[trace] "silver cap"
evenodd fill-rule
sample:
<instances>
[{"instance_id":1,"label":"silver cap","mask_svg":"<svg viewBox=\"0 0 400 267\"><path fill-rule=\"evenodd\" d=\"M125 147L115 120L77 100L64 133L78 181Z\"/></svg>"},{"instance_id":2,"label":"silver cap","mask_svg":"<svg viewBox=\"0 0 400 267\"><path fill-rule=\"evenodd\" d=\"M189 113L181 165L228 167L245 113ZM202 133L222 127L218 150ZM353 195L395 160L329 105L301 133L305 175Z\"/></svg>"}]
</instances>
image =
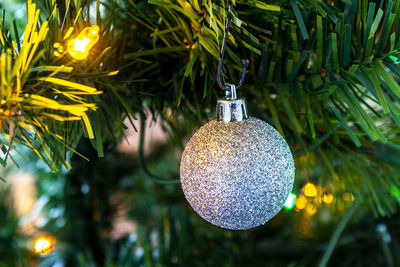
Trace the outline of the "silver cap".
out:
<instances>
[{"instance_id":1,"label":"silver cap","mask_svg":"<svg viewBox=\"0 0 400 267\"><path fill-rule=\"evenodd\" d=\"M238 99L232 100L224 99L220 99L217 103L217 121L231 122L232 121L242 121L248 118L246 106L245 101L244 99Z\"/></svg>"},{"instance_id":2,"label":"silver cap","mask_svg":"<svg viewBox=\"0 0 400 267\"><path fill-rule=\"evenodd\" d=\"M248 118L246 104L244 99L236 99L236 89L234 85L229 84L230 90L226 90L226 98L218 100L217 105L217 121L231 122L232 121L242 121Z\"/></svg>"}]
</instances>

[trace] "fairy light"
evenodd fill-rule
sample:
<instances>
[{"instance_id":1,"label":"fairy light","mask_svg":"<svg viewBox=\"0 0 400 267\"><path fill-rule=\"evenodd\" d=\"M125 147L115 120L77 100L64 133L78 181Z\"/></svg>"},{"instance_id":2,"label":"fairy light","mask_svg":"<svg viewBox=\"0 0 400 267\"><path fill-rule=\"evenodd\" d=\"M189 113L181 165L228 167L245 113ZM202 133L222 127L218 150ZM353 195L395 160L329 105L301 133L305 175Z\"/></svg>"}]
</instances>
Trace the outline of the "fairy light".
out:
<instances>
[{"instance_id":1,"label":"fairy light","mask_svg":"<svg viewBox=\"0 0 400 267\"><path fill-rule=\"evenodd\" d=\"M399 203L400 203L400 191L398 187L394 185L391 186L391 191L390 191L392 195L396 198Z\"/></svg>"},{"instance_id":2,"label":"fairy light","mask_svg":"<svg viewBox=\"0 0 400 267\"><path fill-rule=\"evenodd\" d=\"M295 204L296 199L296 195L292 193L290 193L286 201L285 200L284 208L288 210L294 209L293 208Z\"/></svg>"},{"instance_id":3,"label":"fairy light","mask_svg":"<svg viewBox=\"0 0 400 267\"><path fill-rule=\"evenodd\" d=\"M304 196L305 195L307 197L313 197L317 196L317 189L315 185L309 182L303 187Z\"/></svg>"},{"instance_id":4,"label":"fairy light","mask_svg":"<svg viewBox=\"0 0 400 267\"><path fill-rule=\"evenodd\" d=\"M350 193L346 192L348 193L344 193L343 196L343 200L348 201L354 201L354 195Z\"/></svg>"},{"instance_id":5,"label":"fairy light","mask_svg":"<svg viewBox=\"0 0 400 267\"><path fill-rule=\"evenodd\" d=\"M88 45L90 41L90 39L85 37L82 40L78 39L73 40L73 51L78 52L86 53L86 48Z\"/></svg>"},{"instance_id":6,"label":"fairy light","mask_svg":"<svg viewBox=\"0 0 400 267\"><path fill-rule=\"evenodd\" d=\"M327 193L323 195L323 202L328 205L332 203L334 198L333 195L334 194L328 193Z\"/></svg>"},{"instance_id":7,"label":"fairy light","mask_svg":"<svg viewBox=\"0 0 400 267\"><path fill-rule=\"evenodd\" d=\"M34 251L38 254L45 256L51 253L55 248L55 241L54 237L50 236L42 236L38 238L37 238L34 243Z\"/></svg>"},{"instance_id":8,"label":"fairy light","mask_svg":"<svg viewBox=\"0 0 400 267\"><path fill-rule=\"evenodd\" d=\"M310 216L313 216L317 211L317 207L312 203L308 203L305 208L305 213Z\"/></svg>"},{"instance_id":9,"label":"fairy light","mask_svg":"<svg viewBox=\"0 0 400 267\"><path fill-rule=\"evenodd\" d=\"M307 204L307 199L304 195L301 195L297 196L295 203L295 207L297 210L301 210L305 208Z\"/></svg>"},{"instance_id":10,"label":"fairy light","mask_svg":"<svg viewBox=\"0 0 400 267\"><path fill-rule=\"evenodd\" d=\"M83 60L87 58L89 54L90 49L98 42L99 38L99 27L96 25L92 25L92 26L84 28L75 39L73 39L68 42L67 49L68 53L75 59L79 60Z\"/></svg>"}]
</instances>

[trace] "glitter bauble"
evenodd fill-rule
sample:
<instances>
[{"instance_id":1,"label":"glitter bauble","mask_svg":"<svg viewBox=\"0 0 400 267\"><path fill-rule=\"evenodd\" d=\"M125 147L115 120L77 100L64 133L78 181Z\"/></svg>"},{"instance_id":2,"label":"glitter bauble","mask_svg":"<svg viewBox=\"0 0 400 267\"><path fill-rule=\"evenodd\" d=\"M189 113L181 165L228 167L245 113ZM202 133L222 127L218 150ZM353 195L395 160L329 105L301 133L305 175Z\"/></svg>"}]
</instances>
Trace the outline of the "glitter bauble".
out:
<instances>
[{"instance_id":1,"label":"glitter bauble","mask_svg":"<svg viewBox=\"0 0 400 267\"><path fill-rule=\"evenodd\" d=\"M295 168L292 155L287 143L275 128L261 120L252 117L239 121L226 122L214 120L201 127L188 142L182 156L180 171L182 187L186 198L194 210L203 218L213 224L228 229L240 230L252 228L263 224L274 216L280 211L293 187Z\"/></svg>"}]
</instances>

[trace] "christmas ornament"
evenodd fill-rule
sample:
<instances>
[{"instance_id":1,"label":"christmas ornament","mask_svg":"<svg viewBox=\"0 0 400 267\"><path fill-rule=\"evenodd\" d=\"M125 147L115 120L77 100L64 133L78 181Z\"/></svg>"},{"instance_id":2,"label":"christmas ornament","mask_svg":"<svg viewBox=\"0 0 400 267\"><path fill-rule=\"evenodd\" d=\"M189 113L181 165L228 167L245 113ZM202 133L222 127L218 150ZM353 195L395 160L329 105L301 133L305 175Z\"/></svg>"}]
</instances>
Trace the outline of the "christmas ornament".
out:
<instances>
[{"instance_id":1,"label":"christmas ornament","mask_svg":"<svg viewBox=\"0 0 400 267\"><path fill-rule=\"evenodd\" d=\"M277 214L282 208L293 186L295 170L293 158L289 146L277 130L262 120L248 116L244 99L236 99L236 89L242 85L248 60L242 60L243 68L241 80L237 86L231 85L223 86L219 78L222 64L230 18L230 8L228 12L228 17L218 73L218 85L227 92L225 99L218 100L217 107L217 119L210 122L199 129L188 142L182 156L180 171L182 188L186 198L194 210L202 217L211 223L223 228L239 230L252 228L263 224Z\"/></svg>"}]
</instances>

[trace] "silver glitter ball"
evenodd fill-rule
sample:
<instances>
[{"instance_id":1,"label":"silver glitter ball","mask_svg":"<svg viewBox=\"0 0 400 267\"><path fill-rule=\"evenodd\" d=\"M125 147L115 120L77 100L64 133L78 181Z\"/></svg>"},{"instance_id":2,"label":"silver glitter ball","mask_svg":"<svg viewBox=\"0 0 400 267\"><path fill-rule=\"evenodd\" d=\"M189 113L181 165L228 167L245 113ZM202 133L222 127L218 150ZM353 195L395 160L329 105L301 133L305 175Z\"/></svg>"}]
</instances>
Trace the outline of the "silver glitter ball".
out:
<instances>
[{"instance_id":1,"label":"silver glitter ball","mask_svg":"<svg viewBox=\"0 0 400 267\"><path fill-rule=\"evenodd\" d=\"M242 121L223 122L215 120L208 123L202 127L195 133L186 146L182 156L180 171L182 188L186 198L194 210L203 218L213 224L223 228L238 230L249 229L264 224L281 210L293 186L295 171L294 161L289 146L276 129L262 120L251 117Z\"/></svg>"}]
</instances>

